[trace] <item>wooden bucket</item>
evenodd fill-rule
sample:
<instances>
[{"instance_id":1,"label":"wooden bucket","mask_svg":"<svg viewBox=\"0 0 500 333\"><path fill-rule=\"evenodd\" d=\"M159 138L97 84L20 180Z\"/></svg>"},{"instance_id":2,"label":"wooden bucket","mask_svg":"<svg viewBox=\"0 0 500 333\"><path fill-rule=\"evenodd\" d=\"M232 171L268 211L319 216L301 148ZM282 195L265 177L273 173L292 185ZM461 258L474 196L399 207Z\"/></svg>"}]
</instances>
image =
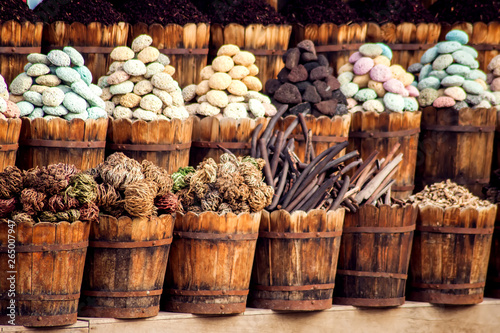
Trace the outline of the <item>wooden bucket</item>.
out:
<instances>
[{"instance_id":1,"label":"wooden bucket","mask_svg":"<svg viewBox=\"0 0 500 333\"><path fill-rule=\"evenodd\" d=\"M253 268L249 300L249 306L257 308L264 308L276 310L318 310L329 309L332 305L332 295L335 282L335 276L345 211L343 208L335 211L313 210L307 213L303 211L296 211L291 214L284 210L280 210L270 213L263 211Z\"/></svg>"},{"instance_id":2,"label":"wooden bucket","mask_svg":"<svg viewBox=\"0 0 500 333\"><path fill-rule=\"evenodd\" d=\"M400 165L396 175L396 182L392 188L393 196L400 199L405 199L413 192L414 184L415 171L417 160L417 155L418 139L420 130L421 112L411 112L407 111L400 113L387 111L382 113L372 112L355 112L352 116L348 151L357 150L360 154L362 159L366 159L376 149L379 153L378 158L386 157L393 146L397 143L401 145L397 153L403 153L403 161Z\"/></svg>"},{"instance_id":3,"label":"wooden bucket","mask_svg":"<svg viewBox=\"0 0 500 333\"><path fill-rule=\"evenodd\" d=\"M346 213L340 251L339 260L333 302L337 304L372 307L400 306L405 302L405 289L413 237L417 215L417 206L408 204L404 206L396 205L382 205L378 208L372 205L364 205L355 213Z\"/></svg>"},{"instance_id":4,"label":"wooden bucket","mask_svg":"<svg viewBox=\"0 0 500 333\"><path fill-rule=\"evenodd\" d=\"M245 309L261 215L261 213L245 213L237 215L230 213L220 215L213 212L206 212L199 214L189 212L185 214L178 213L175 220L174 235L166 276L165 289L162 301L162 309L167 311L192 313L197 314L224 314L243 313Z\"/></svg>"},{"instance_id":5,"label":"wooden bucket","mask_svg":"<svg viewBox=\"0 0 500 333\"><path fill-rule=\"evenodd\" d=\"M86 64L92 74L94 84L102 76L107 74L109 66L113 61L109 55L116 46L120 46L127 45L129 27L128 23L121 22L111 25L105 25L99 22L92 22L86 25L78 22L70 23L59 21L45 25L43 31L43 50L46 53L53 49L61 49L65 46L71 46L78 50L83 56Z\"/></svg>"},{"instance_id":6,"label":"wooden bucket","mask_svg":"<svg viewBox=\"0 0 500 333\"><path fill-rule=\"evenodd\" d=\"M193 123L193 116L184 121L177 119L169 120L157 120L148 122L140 120L131 121L130 119L110 119L108 127L107 138L106 155L108 156L118 151L123 153L127 156L141 162L144 160L148 160L159 166L167 169L170 174L177 171L181 167L185 167L189 165L189 153L190 149Z\"/></svg>"},{"instance_id":7,"label":"wooden bucket","mask_svg":"<svg viewBox=\"0 0 500 333\"><path fill-rule=\"evenodd\" d=\"M489 184L493 153L494 132L497 120L497 112L495 108L483 109L462 108L459 112L453 109L436 109L432 107L426 107L422 113L422 132L419 143L417 165L417 182L421 188L426 185L450 179L458 184L466 186L475 195L482 196L482 187Z\"/></svg>"},{"instance_id":8,"label":"wooden bucket","mask_svg":"<svg viewBox=\"0 0 500 333\"><path fill-rule=\"evenodd\" d=\"M493 158L491 172L493 173L495 170L500 169L500 111L498 111L497 114L497 118L494 138L493 153Z\"/></svg>"},{"instance_id":9,"label":"wooden bucket","mask_svg":"<svg viewBox=\"0 0 500 333\"><path fill-rule=\"evenodd\" d=\"M350 54L358 50L360 46L364 44L366 40L367 30L367 23L355 23L348 25L338 25L331 23L324 23L320 25L314 24L300 25L296 23L293 27L292 45L294 46L304 39L308 39L314 42L317 54L324 54L328 59L336 74L341 66L348 62Z\"/></svg>"},{"instance_id":10,"label":"wooden bucket","mask_svg":"<svg viewBox=\"0 0 500 333\"><path fill-rule=\"evenodd\" d=\"M487 73L488 73L487 67L493 57L499 54L498 50L499 50L498 46L500 43L500 21L494 21L489 23L479 22L472 23L466 22L462 22L451 25L447 23L441 23L442 29L440 37L441 42L445 40L445 36L450 30L457 29L465 31L469 36L469 43L468 45L474 48L478 51L478 57L477 59L480 65L480 69Z\"/></svg>"},{"instance_id":11,"label":"wooden bucket","mask_svg":"<svg viewBox=\"0 0 500 333\"><path fill-rule=\"evenodd\" d=\"M33 23L27 22L20 23L13 20L0 23L0 72L4 78L6 83L10 84L15 77L24 71L24 67L28 61L27 60L28 53L41 53L43 24L40 22Z\"/></svg>"},{"instance_id":12,"label":"wooden bucket","mask_svg":"<svg viewBox=\"0 0 500 333\"><path fill-rule=\"evenodd\" d=\"M25 170L38 166L46 166L52 164L60 163L73 164L81 170L85 170L95 167L104 161L104 157L106 142L106 135L108 123L108 118L101 118L96 120L90 119L87 120L75 119L68 121L61 118L56 118L49 120L42 118L38 118L31 120L23 116L22 121L21 133L19 140L20 146L18 150L18 157L16 163L19 168Z\"/></svg>"},{"instance_id":13,"label":"wooden bucket","mask_svg":"<svg viewBox=\"0 0 500 333\"><path fill-rule=\"evenodd\" d=\"M496 205L479 209L450 207L443 209L439 207L427 205L428 206L419 206L419 210L410 266L410 275L408 285L410 289L408 299L414 301L420 301L438 304L453 304L460 305L482 303L493 232L497 209Z\"/></svg>"},{"instance_id":14,"label":"wooden bucket","mask_svg":"<svg viewBox=\"0 0 500 333\"><path fill-rule=\"evenodd\" d=\"M266 128L270 118L262 117L255 119L246 118L242 119L237 119L222 117L206 117L202 119L198 117L194 117L192 137L192 145L191 145L189 165L195 166L207 158L212 158L218 163L220 156L225 152L219 146L228 149L237 156L249 156L250 154L252 136L255 128L260 124L263 124L259 136L260 136Z\"/></svg>"},{"instance_id":15,"label":"wooden bucket","mask_svg":"<svg viewBox=\"0 0 500 333\"><path fill-rule=\"evenodd\" d=\"M189 23L183 26L175 24L169 24L165 26L156 23L149 25L142 23L131 25L128 41L129 46L138 35L147 34L153 38L153 46L159 49L161 53L166 54L170 59L170 65L174 67L176 71L173 77L179 84L180 87L184 87L190 84L197 84L202 81L200 75L201 69L207 65L207 60L209 48L210 30L210 25L205 23Z\"/></svg>"},{"instance_id":16,"label":"wooden bucket","mask_svg":"<svg viewBox=\"0 0 500 333\"><path fill-rule=\"evenodd\" d=\"M219 48L225 44L234 44L240 47L240 49L248 51L254 54L256 58L255 64L259 69L257 76L261 81L264 87L267 80L275 78L284 66L282 56L288 48L292 27L291 25L271 25L251 24L247 26L232 23L225 26L218 24L211 25L210 30L211 39L210 40L210 52L213 59Z\"/></svg>"},{"instance_id":17,"label":"wooden bucket","mask_svg":"<svg viewBox=\"0 0 500 333\"><path fill-rule=\"evenodd\" d=\"M306 115L305 117L307 126L312 132L312 143L316 156L335 144L344 142L348 140L349 131L351 120L351 114L346 114L348 115L330 117L324 116L317 118L311 115ZM304 134L300 123L292 132L289 138L295 138L295 148L294 153L298 156L301 161L304 161L306 145L305 143ZM281 131L285 131L291 123L297 119L297 116L293 115L288 116L280 119L277 126ZM336 157L341 157L346 153L344 148Z\"/></svg>"},{"instance_id":18,"label":"wooden bucket","mask_svg":"<svg viewBox=\"0 0 500 333\"><path fill-rule=\"evenodd\" d=\"M0 325L20 325L36 327L69 325L77 322L77 310L88 242L90 223L77 221L72 223L64 222L53 223L43 222L34 224L25 222L17 223L3 219L0 223L0 295ZM10 250L15 250L15 259L11 258ZM6 280L13 275L14 279ZM13 304L14 310L9 308Z\"/></svg>"},{"instance_id":19,"label":"wooden bucket","mask_svg":"<svg viewBox=\"0 0 500 333\"><path fill-rule=\"evenodd\" d=\"M495 229L493 234L492 245L490 255L486 286L485 289L485 295L491 297L500 298L500 210L498 210L498 204L497 207L497 214L495 224Z\"/></svg>"},{"instance_id":20,"label":"wooden bucket","mask_svg":"<svg viewBox=\"0 0 500 333\"><path fill-rule=\"evenodd\" d=\"M87 317L140 318L156 316L159 311L159 306L173 231L173 217L169 215L154 216L149 218L132 218L125 216L117 218L107 215L99 215L99 223L93 223L90 233L89 252L85 267L79 315Z\"/></svg>"},{"instance_id":21,"label":"wooden bucket","mask_svg":"<svg viewBox=\"0 0 500 333\"><path fill-rule=\"evenodd\" d=\"M18 118L10 118L6 120L0 120L0 172L2 172L7 166L11 166L15 165L16 158L16 154L18 149L18 142L21 129L21 125L22 121Z\"/></svg>"}]
</instances>

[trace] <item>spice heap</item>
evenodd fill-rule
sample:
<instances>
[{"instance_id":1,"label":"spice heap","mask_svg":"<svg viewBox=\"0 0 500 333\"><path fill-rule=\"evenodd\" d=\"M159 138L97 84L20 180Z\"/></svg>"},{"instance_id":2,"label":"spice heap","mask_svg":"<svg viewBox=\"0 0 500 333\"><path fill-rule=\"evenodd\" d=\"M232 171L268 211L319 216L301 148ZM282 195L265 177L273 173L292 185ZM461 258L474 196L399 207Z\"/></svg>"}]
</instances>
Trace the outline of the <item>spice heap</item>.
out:
<instances>
[{"instance_id":1,"label":"spice heap","mask_svg":"<svg viewBox=\"0 0 500 333\"><path fill-rule=\"evenodd\" d=\"M281 15L271 6L264 0L216 0L212 1L200 0L193 1L200 10L207 15L211 23L216 23L224 25L232 23L235 23L243 25L258 24L268 25L275 24L285 24L285 18Z\"/></svg>"},{"instance_id":2,"label":"spice heap","mask_svg":"<svg viewBox=\"0 0 500 333\"><path fill-rule=\"evenodd\" d=\"M493 104L497 104L495 96L489 91L486 83L487 77L483 71L479 70L478 53L474 48L466 45L469 39L467 34L460 30L452 30L446 34L446 40L429 49L422 55L420 63L412 64L408 70L418 75L418 89L420 93L418 100L422 107L432 106L436 108L453 108L457 110L468 107L477 108L490 108Z\"/></svg>"},{"instance_id":3,"label":"spice heap","mask_svg":"<svg viewBox=\"0 0 500 333\"><path fill-rule=\"evenodd\" d=\"M119 12L106 0L87 0L83 1L77 0L45 0L34 9L34 14L40 18L43 22L52 23L58 21L63 21L68 23L79 22L84 24L88 24L92 22L99 22L106 25L109 25L120 22L125 20L124 16Z\"/></svg>"},{"instance_id":4,"label":"spice heap","mask_svg":"<svg viewBox=\"0 0 500 333\"><path fill-rule=\"evenodd\" d=\"M20 110L20 116L32 119L43 117L49 119L56 117L61 117L67 120L78 118L83 120L107 117L104 101L100 98L101 90L97 85L92 84L92 73L84 64L83 56L74 48L68 46L60 50L52 50L47 55L36 53L29 54L27 58L29 62L24 68L25 72L18 75L10 85L10 100L17 103Z\"/></svg>"},{"instance_id":5,"label":"spice heap","mask_svg":"<svg viewBox=\"0 0 500 333\"><path fill-rule=\"evenodd\" d=\"M471 23L480 22L489 23L487 22L497 21L500 15L500 4L498 1L482 0L476 0L472 2L466 2L459 0L438 0L429 7L429 11L437 18L439 22L446 22L452 24L459 22L469 22Z\"/></svg>"},{"instance_id":6,"label":"spice heap","mask_svg":"<svg viewBox=\"0 0 500 333\"><path fill-rule=\"evenodd\" d=\"M361 20L356 11L350 7L350 5L341 0L312 0L308 1L294 0L288 2L288 5L284 8L284 12L288 20L293 23L299 23L304 25L311 24L333 23L337 25L346 24L353 22L360 22Z\"/></svg>"},{"instance_id":7,"label":"spice heap","mask_svg":"<svg viewBox=\"0 0 500 333\"><path fill-rule=\"evenodd\" d=\"M317 117L324 115L332 117L336 115L341 115L347 113L346 99L340 90L340 83L333 75L333 70L329 65L328 61L325 56L316 54L314 43L310 40L303 40L297 46L288 50L283 57L285 66L279 73L276 79L267 80L265 88L266 92L272 97L272 102L278 108L283 105L288 105L288 111L285 115L296 115L300 113L311 113Z\"/></svg>"},{"instance_id":8,"label":"spice heap","mask_svg":"<svg viewBox=\"0 0 500 333\"><path fill-rule=\"evenodd\" d=\"M116 9L122 13L125 17L127 22L132 24L141 23L151 24L158 23L163 25L174 24L184 25L188 23L200 23L209 21L207 17L202 13L188 0L149 0L145 1L127 0L107 0L114 5Z\"/></svg>"},{"instance_id":9,"label":"spice heap","mask_svg":"<svg viewBox=\"0 0 500 333\"><path fill-rule=\"evenodd\" d=\"M8 218L16 222L54 222L65 221L69 222L82 221L96 221L99 211L95 203L97 185L92 177L79 171L74 165L59 163L22 172L16 167L7 167L0 175L0 218Z\"/></svg>"},{"instance_id":10,"label":"spice heap","mask_svg":"<svg viewBox=\"0 0 500 333\"><path fill-rule=\"evenodd\" d=\"M488 73L487 78L487 83L489 84L494 96L495 96L495 101L498 101L496 107L499 111L500 109L500 55L496 55L489 63L487 68L490 73Z\"/></svg>"},{"instance_id":11,"label":"spice heap","mask_svg":"<svg viewBox=\"0 0 500 333\"><path fill-rule=\"evenodd\" d=\"M196 102L185 106L190 115L215 116L222 112L222 116L236 119L272 116L276 113L276 109L266 95L259 93L262 89L262 82L255 76L260 72L255 63L255 57L251 52L241 51L237 45L226 44L221 47L211 65L204 67L200 72L202 80L198 85L189 85L183 89L182 93L186 103Z\"/></svg>"},{"instance_id":12,"label":"spice heap","mask_svg":"<svg viewBox=\"0 0 500 333\"><path fill-rule=\"evenodd\" d=\"M172 175L176 192L185 210L197 213L212 211L221 214L232 212L236 214L245 213L251 213L260 211L270 204L274 193L272 186L267 186L262 180L262 169L265 162L261 159L255 159L250 157L238 158L231 154L227 153L220 156L220 164L215 163L213 159L209 158L200 163L195 170L191 168L182 168Z\"/></svg>"},{"instance_id":13,"label":"spice heap","mask_svg":"<svg viewBox=\"0 0 500 333\"><path fill-rule=\"evenodd\" d=\"M411 202L415 202L422 206L429 205L437 206L445 209L449 207L457 207L461 208L470 207L474 208L487 207L491 205L490 201L482 200L475 196L466 188L455 183L448 179L445 181L427 186L420 192L408 198Z\"/></svg>"},{"instance_id":14,"label":"spice heap","mask_svg":"<svg viewBox=\"0 0 500 333\"><path fill-rule=\"evenodd\" d=\"M172 77L176 70L169 65L170 61L166 55L160 53L158 49L152 46L153 39L147 35L140 35L132 42L131 47L123 46L117 47L111 52L110 57L114 61L110 66L108 75L100 78L98 84L102 89L101 98L105 101L106 113L116 119L129 119L150 121L160 119L186 119L190 116L185 109L182 91L178 84Z\"/></svg>"},{"instance_id":15,"label":"spice heap","mask_svg":"<svg viewBox=\"0 0 500 333\"><path fill-rule=\"evenodd\" d=\"M0 74L0 120L5 120L8 118L20 118L20 111L16 104L9 100L9 94L7 86L3 77Z\"/></svg>"},{"instance_id":16,"label":"spice heap","mask_svg":"<svg viewBox=\"0 0 500 333\"><path fill-rule=\"evenodd\" d=\"M395 64L391 65L392 51L388 46L382 43L368 43L361 46L358 51L352 54L349 58L349 62L340 68L338 78L341 84L340 89L347 98L349 112L366 111L373 111L377 112L390 111L394 112L413 111L417 111L419 107L416 97L420 95L414 84L414 76L406 71L399 65Z\"/></svg>"},{"instance_id":17,"label":"spice heap","mask_svg":"<svg viewBox=\"0 0 500 333\"><path fill-rule=\"evenodd\" d=\"M368 22L376 22L380 25L387 23L401 24L405 22L412 23L427 23L438 22L431 12L425 8L421 1L417 0L355 0L349 2L350 6L359 14L363 21Z\"/></svg>"},{"instance_id":18,"label":"spice heap","mask_svg":"<svg viewBox=\"0 0 500 333\"><path fill-rule=\"evenodd\" d=\"M10 20L14 20L22 23L27 21L30 22L36 22L40 20L28 7L25 1L21 0L2 0L2 3L0 7L0 23L5 22Z\"/></svg>"},{"instance_id":19,"label":"spice heap","mask_svg":"<svg viewBox=\"0 0 500 333\"><path fill-rule=\"evenodd\" d=\"M314 209L334 210L342 206L352 212L356 212L360 205L384 203L391 204L391 188L394 182L392 178L398 169L402 159L402 153L393 158L394 154L399 148L399 144L395 145L385 159L376 161L376 151L365 161L360 160L358 151L354 151L335 159L335 156L348 146L347 142L334 145L315 157L311 143L308 139L306 145L305 161L300 161L293 151L295 147L293 138L288 139L289 135L300 122L304 137L309 138L309 132L304 115L299 113L297 120L291 123L284 132L278 131L271 135L277 120L287 108L282 106L277 115L272 118L268 126L259 139L254 136L251 149L252 157L257 158L261 156L265 160L264 168L265 182L276 190L271 204L265 208L270 211L277 209L283 209L289 212L297 210L308 211ZM359 167L351 178L345 174L356 167ZM347 164L350 159L355 160ZM380 199L385 195L385 200Z\"/></svg>"},{"instance_id":20,"label":"spice heap","mask_svg":"<svg viewBox=\"0 0 500 333\"><path fill-rule=\"evenodd\" d=\"M162 213L169 214L183 209L176 195L171 192L173 183L171 178L166 169L158 166L149 161L145 160L140 163L133 159L127 157L122 153L114 153L95 168L87 171L88 174L93 176L97 183L97 192L96 203L99 208L101 213L111 215L117 217L127 214L134 217L146 217Z\"/></svg>"}]
</instances>

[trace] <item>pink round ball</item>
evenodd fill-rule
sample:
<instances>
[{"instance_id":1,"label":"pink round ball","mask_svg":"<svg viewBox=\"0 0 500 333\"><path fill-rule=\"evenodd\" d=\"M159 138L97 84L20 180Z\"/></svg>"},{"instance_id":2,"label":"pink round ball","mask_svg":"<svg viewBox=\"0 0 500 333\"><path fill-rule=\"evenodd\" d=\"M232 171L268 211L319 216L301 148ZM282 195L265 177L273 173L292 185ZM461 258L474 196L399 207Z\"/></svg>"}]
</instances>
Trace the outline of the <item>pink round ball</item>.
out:
<instances>
[{"instance_id":1,"label":"pink round ball","mask_svg":"<svg viewBox=\"0 0 500 333\"><path fill-rule=\"evenodd\" d=\"M491 83L490 87L492 91L500 91L500 77L493 79Z\"/></svg>"},{"instance_id":2,"label":"pink round ball","mask_svg":"<svg viewBox=\"0 0 500 333\"><path fill-rule=\"evenodd\" d=\"M392 77L392 73L391 69L387 66L382 64L378 64L373 67L370 72L370 76L372 80L379 82L385 82L391 79Z\"/></svg>"},{"instance_id":3,"label":"pink round ball","mask_svg":"<svg viewBox=\"0 0 500 333\"><path fill-rule=\"evenodd\" d=\"M445 96L441 96L434 100L433 105L436 108L443 108L450 107L454 106L456 102L453 98Z\"/></svg>"},{"instance_id":4,"label":"pink round ball","mask_svg":"<svg viewBox=\"0 0 500 333\"><path fill-rule=\"evenodd\" d=\"M352 64L356 63L357 61L363 57L363 55L358 51L354 53L350 56L348 61Z\"/></svg>"},{"instance_id":5,"label":"pink round ball","mask_svg":"<svg viewBox=\"0 0 500 333\"><path fill-rule=\"evenodd\" d=\"M407 86L404 88L408 91L409 95L409 96L413 97L417 97L419 96L419 92L417 88L415 86L411 85Z\"/></svg>"},{"instance_id":6,"label":"pink round ball","mask_svg":"<svg viewBox=\"0 0 500 333\"><path fill-rule=\"evenodd\" d=\"M391 79L385 82L384 82L383 86L386 91L396 94L403 95L408 94L408 92L402 82L396 79Z\"/></svg>"},{"instance_id":7,"label":"pink round ball","mask_svg":"<svg viewBox=\"0 0 500 333\"><path fill-rule=\"evenodd\" d=\"M367 74L374 66L374 60L368 57L363 57L357 61L354 65L353 70L356 75L362 75Z\"/></svg>"},{"instance_id":8,"label":"pink round ball","mask_svg":"<svg viewBox=\"0 0 500 333\"><path fill-rule=\"evenodd\" d=\"M8 102L7 100L7 108L5 112L4 113L5 117L10 118L19 118L20 116L20 110L16 103L13 102L9 100Z\"/></svg>"}]
</instances>

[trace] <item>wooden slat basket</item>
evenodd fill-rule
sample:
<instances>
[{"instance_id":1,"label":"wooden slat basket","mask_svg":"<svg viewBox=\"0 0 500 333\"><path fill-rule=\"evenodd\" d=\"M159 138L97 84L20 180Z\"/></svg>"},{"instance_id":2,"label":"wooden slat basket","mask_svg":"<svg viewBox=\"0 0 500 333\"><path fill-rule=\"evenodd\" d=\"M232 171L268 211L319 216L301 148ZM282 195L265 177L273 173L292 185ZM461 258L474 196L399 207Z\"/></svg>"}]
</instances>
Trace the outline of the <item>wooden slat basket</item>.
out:
<instances>
[{"instance_id":1,"label":"wooden slat basket","mask_svg":"<svg viewBox=\"0 0 500 333\"><path fill-rule=\"evenodd\" d=\"M79 315L87 317L140 318L156 316L158 312L172 236L174 223L171 215L154 216L147 218L131 218L124 216L117 218L107 215L100 215L99 222L93 224L90 233L88 255L85 268L80 305Z\"/></svg>"},{"instance_id":2,"label":"wooden slat basket","mask_svg":"<svg viewBox=\"0 0 500 333\"><path fill-rule=\"evenodd\" d=\"M270 79L277 77L277 75L284 66L282 56L288 48L292 27L289 25L269 25L253 24L246 26L232 23L225 26L218 24L211 25L210 30L211 39L210 40L210 46L211 58L215 57L218 49L225 44L236 44L240 49L248 51L254 54L256 58L255 64L259 69L257 76L264 85Z\"/></svg>"},{"instance_id":3,"label":"wooden slat basket","mask_svg":"<svg viewBox=\"0 0 500 333\"><path fill-rule=\"evenodd\" d=\"M437 109L433 107L426 107L422 112L422 132L420 136L417 163L417 182L419 189L423 186L448 179L465 186L476 195L482 196L482 187L489 183L493 154L494 133L497 121L497 112L495 108L479 109L463 108L459 111L452 109Z\"/></svg>"},{"instance_id":4,"label":"wooden slat basket","mask_svg":"<svg viewBox=\"0 0 500 333\"><path fill-rule=\"evenodd\" d=\"M244 213L237 215L230 213L220 215L213 212L206 212L199 214L189 212L185 214L178 213L175 220L174 239L171 248L162 302L162 310L177 312L184 312L198 314L228 314L241 313L245 311L252 267L261 217L261 213Z\"/></svg>"},{"instance_id":5,"label":"wooden slat basket","mask_svg":"<svg viewBox=\"0 0 500 333\"><path fill-rule=\"evenodd\" d=\"M435 206L428 205L420 207L417 220L417 225L410 264L409 289L408 300L427 302L437 304L452 304L457 305L476 304L482 302L483 297L493 232L497 210L496 205L476 209L469 207L464 208L452 207L442 208Z\"/></svg>"},{"instance_id":6,"label":"wooden slat basket","mask_svg":"<svg viewBox=\"0 0 500 333\"><path fill-rule=\"evenodd\" d=\"M192 144L190 152L190 156L189 165L196 166L206 158L212 158L218 163L220 156L225 152L219 146L228 149L237 156L249 156L250 154L252 136L255 129L259 124L263 124L259 136L265 130L270 119L262 117L255 119L246 118L242 119L211 117L202 118L196 117L194 119L192 137Z\"/></svg>"},{"instance_id":7,"label":"wooden slat basket","mask_svg":"<svg viewBox=\"0 0 500 333\"><path fill-rule=\"evenodd\" d=\"M81 170L85 170L95 167L104 161L108 120L107 118L101 118L96 120L90 119L86 120L76 119L69 121L60 118L56 118L48 120L43 118L37 118L32 120L23 116L21 132L19 140L20 145L16 164L20 169L27 170L36 166L40 167L60 163L73 164Z\"/></svg>"},{"instance_id":8,"label":"wooden slat basket","mask_svg":"<svg viewBox=\"0 0 500 333\"><path fill-rule=\"evenodd\" d=\"M396 143L400 144L399 152L403 153L403 160L396 174L396 182L392 187L392 192L394 197L402 199L407 198L412 192L414 188L414 181L417 156L418 139L420 130L421 111L413 112L406 111L401 113L386 111L381 113L373 112L355 112L352 116L348 151L357 150L360 154L362 159L366 159L376 149L379 153L378 158L385 157Z\"/></svg>"},{"instance_id":9,"label":"wooden slat basket","mask_svg":"<svg viewBox=\"0 0 500 333\"><path fill-rule=\"evenodd\" d=\"M93 76L93 82L96 83L99 78L107 73L110 65L113 61L109 55L116 46L120 46L127 45L129 27L128 23L121 22L111 25L105 25L99 22L92 22L86 25L78 22L69 23L58 21L53 23L45 25L43 31L43 52L46 53L53 49L61 49L65 46L72 46L79 51L83 56L86 64Z\"/></svg>"},{"instance_id":10,"label":"wooden slat basket","mask_svg":"<svg viewBox=\"0 0 500 333\"><path fill-rule=\"evenodd\" d=\"M0 22L0 72L8 85L20 73L24 72L24 67L27 62L27 57L29 53L41 53L43 24L40 22L33 23L27 22L20 23L11 19L10 21Z\"/></svg>"},{"instance_id":11,"label":"wooden slat basket","mask_svg":"<svg viewBox=\"0 0 500 333\"><path fill-rule=\"evenodd\" d=\"M313 148L316 156L335 144L347 141L348 138L351 120L351 114L346 114L348 115L330 117L324 116L318 117L318 118L311 115L306 115L305 117L307 128L311 130L313 135L311 139ZM294 129L289 137L295 139L295 149L294 151L301 161L304 161L306 146L303 131L300 125ZM297 119L297 116L291 115L280 119L277 126L281 131L285 131L291 123ZM344 148L337 157L341 157L346 153Z\"/></svg>"},{"instance_id":12,"label":"wooden slat basket","mask_svg":"<svg viewBox=\"0 0 500 333\"><path fill-rule=\"evenodd\" d=\"M498 210L498 204L497 206L497 215L495 223L495 227L493 235L492 244L490 255L488 271L486 287L485 288L485 295L491 297L500 298L500 210Z\"/></svg>"},{"instance_id":13,"label":"wooden slat basket","mask_svg":"<svg viewBox=\"0 0 500 333\"><path fill-rule=\"evenodd\" d=\"M32 327L42 327L68 325L76 323L77 319L77 310L88 242L90 223L77 221L72 223L64 222L53 223L43 222L34 224L25 222L17 223L3 219L0 223L0 297L0 325L11 325L7 322L13 319L14 324ZM15 257L15 263L9 260L8 250L12 248L14 243ZM15 299L14 310L7 309L13 299ZM8 293L10 289L15 289L15 296L11 298ZM13 275L15 279L13 284L7 278ZM14 236L15 242L10 239L9 235ZM13 234L8 230L15 230Z\"/></svg>"},{"instance_id":14,"label":"wooden slat basket","mask_svg":"<svg viewBox=\"0 0 500 333\"><path fill-rule=\"evenodd\" d=\"M15 118L11 118L6 120L0 120L0 173L8 166L14 166L16 159L16 155L18 148L18 143L21 130L21 119Z\"/></svg>"},{"instance_id":15,"label":"wooden slat basket","mask_svg":"<svg viewBox=\"0 0 500 333\"><path fill-rule=\"evenodd\" d=\"M184 121L178 119L168 120L156 120L147 122L140 120L131 121L130 119L109 119L107 138L106 156L118 151L123 153L127 156L141 162L144 160L148 160L159 166L167 169L170 174L177 171L181 167L185 167L189 165L189 155L191 144L191 139L193 128L193 116Z\"/></svg>"},{"instance_id":16,"label":"wooden slat basket","mask_svg":"<svg viewBox=\"0 0 500 333\"><path fill-rule=\"evenodd\" d=\"M205 23L189 23L183 26L175 24L169 24L165 26L156 23L149 25L142 23L136 23L130 27L128 42L129 46L135 38L142 34L147 34L153 38L153 46L159 49L161 53L166 54L170 60L170 65L174 67L176 71L173 77L179 84L180 87L184 87L190 84L197 84L202 81L200 75L201 69L207 65L207 59L209 51L210 25Z\"/></svg>"},{"instance_id":17,"label":"wooden slat basket","mask_svg":"<svg viewBox=\"0 0 500 333\"><path fill-rule=\"evenodd\" d=\"M332 305L332 296L335 283L335 277L345 211L343 208L335 211L313 210L307 213L303 211L296 211L291 214L283 210L271 212L263 211L253 268L249 300L249 306L257 308L266 308L276 310L320 310L329 309Z\"/></svg>"},{"instance_id":18,"label":"wooden slat basket","mask_svg":"<svg viewBox=\"0 0 500 333\"><path fill-rule=\"evenodd\" d=\"M361 206L357 212L346 214L341 244L336 282L336 286L334 290L333 303L338 304L372 307L400 306L405 302L405 292L408 269L417 214L417 205L406 204L405 206L395 205L382 205L378 208L372 205Z\"/></svg>"}]
</instances>

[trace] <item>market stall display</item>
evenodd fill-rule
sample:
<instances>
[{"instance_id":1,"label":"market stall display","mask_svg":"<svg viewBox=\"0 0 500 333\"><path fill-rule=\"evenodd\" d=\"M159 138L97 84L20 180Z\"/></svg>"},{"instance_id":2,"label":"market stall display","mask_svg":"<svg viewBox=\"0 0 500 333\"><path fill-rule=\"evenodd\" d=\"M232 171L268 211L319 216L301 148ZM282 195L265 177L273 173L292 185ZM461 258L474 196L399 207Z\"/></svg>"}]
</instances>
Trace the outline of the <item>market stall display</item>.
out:
<instances>
[{"instance_id":1,"label":"market stall display","mask_svg":"<svg viewBox=\"0 0 500 333\"><path fill-rule=\"evenodd\" d=\"M417 146L420 129L421 113L416 98L419 94L417 88L412 85L414 78L412 74L408 73L399 65L395 64L391 65L392 51L388 46L382 43L368 43L362 45L359 50L351 55L348 63L340 68L338 79L341 84L340 89L347 98L348 108L352 115L349 137L349 150L358 150L364 160L375 150L379 151L381 158L389 154L391 147L399 142L404 161L396 176L397 181L393 189L393 193L398 199L407 198L412 192L414 188L414 181L417 158Z\"/></svg>"},{"instance_id":2,"label":"market stall display","mask_svg":"<svg viewBox=\"0 0 500 333\"><path fill-rule=\"evenodd\" d=\"M447 180L447 181L426 186L423 191L412 197L412 201L418 204L419 209L410 265L408 300L421 301L437 304L476 304L482 302L493 232L497 210L496 205L476 197L465 188Z\"/></svg>"},{"instance_id":3,"label":"market stall display","mask_svg":"<svg viewBox=\"0 0 500 333\"><path fill-rule=\"evenodd\" d=\"M89 237L90 241L84 275L79 311L79 315L87 317L140 318L156 316L159 311L159 305L172 236L174 222L172 214L180 208L177 198L171 191L173 182L166 170L146 160L140 163L120 153L114 153L94 169L88 170L88 174L93 176L97 182L96 204L100 210L98 223L92 224Z\"/></svg>"},{"instance_id":4,"label":"market stall display","mask_svg":"<svg viewBox=\"0 0 500 333\"><path fill-rule=\"evenodd\" d=\"M247 157L239 158L231 154L222 154L219 165L210 157L193 169L182 169L173 174L174 188L180 189L176 192L186 213L177 213L175 221L174 234L162 301L162 309L169 311L202 314L222 314L243 313L245 309L262 209L270 203L274 192L273 188L262 182L262 173L263 161Z\"/></svg>"},{"instance_id":5,"label":"market stall display","mask_svg":"<svg viewBox=\"0 0 500 333\"><path fill-rule=\"evenodd\" d=\"M3 260L0 275L3 281L0 292L6 295L10 285L7 279L8 271L17 271L15 319L15 324L34 327L69 325L77 322L77 309L88 242L90 224L96 221L99 211L95 203L97 185L93 178L81 172L73 165L59 163L22 172L16 167L7 167L0 175L1 192L0 207L0 228L2 236L0 242L2 249L0 256ZM14 234L16 254L15 267L8 268L8 234ZM0 324L7 325L9 298L0 300L2 305ZM15 229L15 233L8 232Z\"/></svg>"}]
</instances>

